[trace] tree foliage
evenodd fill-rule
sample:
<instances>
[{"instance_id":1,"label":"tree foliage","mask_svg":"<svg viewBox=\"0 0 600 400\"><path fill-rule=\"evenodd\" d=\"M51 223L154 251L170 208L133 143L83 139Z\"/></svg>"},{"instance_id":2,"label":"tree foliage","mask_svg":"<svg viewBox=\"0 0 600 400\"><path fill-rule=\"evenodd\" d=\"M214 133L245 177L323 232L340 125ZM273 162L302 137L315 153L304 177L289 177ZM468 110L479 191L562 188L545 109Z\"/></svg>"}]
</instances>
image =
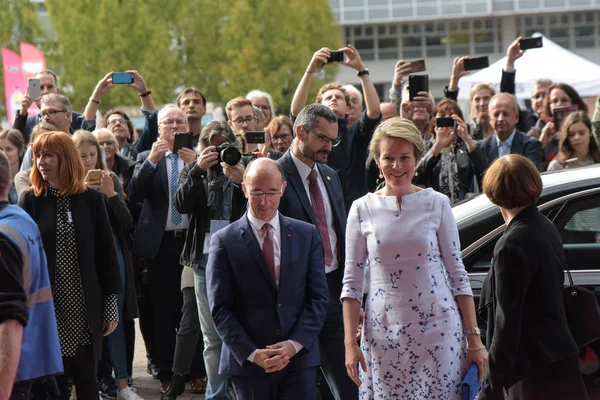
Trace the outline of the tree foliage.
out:
<instances>
[{"instance_id":1,"label":"tree foliage","mask_svg":"<svg viewBox=\"0 0 600 400\"><path fill-rule=\"evenodd\" d=\"M45 45L50 51L51 45L46 42L46 34L38 15L38 6L27 0L0 0L0 43L2 48L7 48L19 54L19 47L21 42L27 42L39 46ZM6 117L5 95L4 81L3 76L0 80L0 113L2 117ZM11 120L14 116L9 117Z\"/></svg>"},{"instance_id":2,"label":"tree foliage","mask_svg":"<svg viewBox=\"0 0 600 400\"><path fill-rule=\"evenodd\" d=\"M46 0L56 48L47 64L60 73L60 83L76 109L83 108L96 83L108 72L138 69L152 91L156 103L172 102L177 91L186 86L195 86L204 92L209 101L223 104L231 98L245 94L252 89L260 89L270 93L281 110L288 110L295 89L313 53L322 47L338 48L340 32L334 21L328 0L199 0L192 2L166 2L162 0ZM102 109L113 106L138 104L137 94L132 90L113 89L103 101ZM322 75L324 79L331 80L335 75L335 68L327 68Z\"/></svg>"}]
</instances>

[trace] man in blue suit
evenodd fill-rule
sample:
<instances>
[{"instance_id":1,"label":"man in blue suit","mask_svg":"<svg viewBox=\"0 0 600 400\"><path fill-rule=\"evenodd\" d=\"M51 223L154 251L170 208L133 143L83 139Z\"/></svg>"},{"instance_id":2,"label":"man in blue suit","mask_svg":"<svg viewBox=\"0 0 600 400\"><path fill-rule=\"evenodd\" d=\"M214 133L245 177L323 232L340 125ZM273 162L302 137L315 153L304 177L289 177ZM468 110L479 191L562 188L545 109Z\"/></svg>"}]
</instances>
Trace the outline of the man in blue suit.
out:
<instances>
[{"instance_id":1,"label":"man in blue suit","mask_svg":"<svg viewBox=\"0 0 600 400\"><path fill-rule=\"evenodd\" d=\"M528 158L535 164L537 169L541 171L543 151L539 140L524 133L517 130L516 126L519 120L519 109L517 101L513 95L506 93L499 93L491 98L489 105L490 122L495 131L495 134L480 141L479 144L484 154L488 166L498 157L508 154L519 154Z\"/></svg>"},{"instance_id":2,"label":"man in blue suit","mask_svg":"<svg viewBox=\"0 0 600 400\"><path fill-rule=\"evenodd\" d=\"M185 165L195 160L196 154L192 149L181 148L176 154L172 153L175 133L186 130L186 116L176 105L167 105L158 113L159 139L152 146L152 150L143 152L138 155L133 175L128 186L128 198L133 203L143 203L132 250L134 255L148 259L148 282L151 302L154 315L154 338L156 345L155 364L159 370L158 378L161 382L161 391L166 391L172 377L172 368L177 329L181 318L182 296L180 287L182 268L179 261L184 244L189 221L188 215L179 213L174 205L174 198L179 186L178 178Z\"/></svg>"},{"instance_id":3,"label":"man in blue suit","mask_svg":"<svg viewBox=\"0 0 600 400\"><path fill-rule=\"evenodd\" d=\"M282 216L278 211L279 202L286 185L279 165L270 159L262 158L250 163L245 173L242 186L250 208L242 218L212 235L206 272L209 303L216 328L224 344L221 354L219 373L231 375L238 400L255 399L316 399L316 371L320 361L318 339L326 314L328 293L323 267L323 248L316 228L309 224Z\"/></svg>"},{"instance_id":4,"label":"man in blue suit","mask_svg":"<svg viewBox=\"0 0 600 400\"><path fill-rule=\"evenodd\" d=\"M292 147L278 161L283 171L287 185L280 203L279 210L283 215L310 223L317 227L323 244L324 252L324 265L330 298L324 327L319 337L322 362L322 370L333 395L336 399L351 400L358 398L358 389L348 376L345 366L345 353L342 308L339 300L341 291L344 265L346 216L342 187L338 176L333 169L326 165L329 153L341 140L338 136L337 117L327 106L320 104L310 104L302 109L295 120L294 131L296 138ZM364 179L364 175L355 177L355 179Z\"/></svg>"}]
</instances>

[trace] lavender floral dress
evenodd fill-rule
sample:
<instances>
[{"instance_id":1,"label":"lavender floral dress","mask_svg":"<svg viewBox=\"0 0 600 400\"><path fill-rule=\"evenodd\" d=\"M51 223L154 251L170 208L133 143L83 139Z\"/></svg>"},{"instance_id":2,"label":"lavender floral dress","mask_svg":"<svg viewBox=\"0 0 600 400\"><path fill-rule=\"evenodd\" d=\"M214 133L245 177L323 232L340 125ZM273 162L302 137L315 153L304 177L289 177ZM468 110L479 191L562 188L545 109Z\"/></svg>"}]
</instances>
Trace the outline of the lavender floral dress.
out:
<instances>
[{"instance_id":1,"label":"lavender floral dress","mask_svg":"<svg viewBox=\"0 0 600 400\"><path fill-rule=\"evenodd\" d=\"M359 390L361 399L414 399L458 400L462 398L460 388L463 376L467 373L466 344L459 312L454 295L473 295L462 261L457 229L448 198L432 189L426 189L403 197L401 211L396 197L380 196L370 193L354 202L349 213L346 236L346 265L341 298L350 297L362 302L363 292L368 292L361 346L367 365L367 373L360 370L361 386ZM363 288L367 272L369 288Z\"/></svg>"}]
</instances>

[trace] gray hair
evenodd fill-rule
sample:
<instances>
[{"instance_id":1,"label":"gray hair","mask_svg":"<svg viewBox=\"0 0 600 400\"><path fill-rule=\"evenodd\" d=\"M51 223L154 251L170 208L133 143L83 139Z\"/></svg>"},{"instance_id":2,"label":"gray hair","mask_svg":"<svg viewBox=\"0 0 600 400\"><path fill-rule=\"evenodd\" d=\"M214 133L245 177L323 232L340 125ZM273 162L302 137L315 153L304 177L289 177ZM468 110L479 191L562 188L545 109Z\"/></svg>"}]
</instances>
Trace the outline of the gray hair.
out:
<instances>
[{"instance_id":1,"label":"gray hair","mask_svg":"<svg viewBox=\"0 0 600 400\"><path fill-rule=\"evenodd\" d=\"M342 88L346 90L347 93L356 95L359 99L359 103L362 104L363 102L363 97L362 93L353 85L350 84L342 86Z\"/></svg>"},{"instance_id":2,"label":"gray hair","mask_svg":"<svg viewBox=\"0 0 600 400\"><path fill-rule=\"evenodd\" d=\"M264 127L265 124L265 116L261 109L255 106L251 106L253 107L253 112L255 116Z\"/></svg>"},{"instance_id":3,"label":"gray hair","mask_svg":"<svg viewBox=\"0 0 600 400\"><path fill-rule=\"evenodd\" d=\"M534 82L534 86L538 86L547 87L553 84L553 81L549 79L538 79Z\"/></svg>"},{"instance_id":4,"label":"gray hair","mask_svg":"<svg viewBox=\"0 0 600 400\"><path fill-rule=\"evenodd\" d=\"M298 115L295 121L293 131L294 135L297 131L297 127L302 127L306 131L312 131L316 127L321 117L331 123L337 123L337 116L326 106L319 103L313 103L304 107Z\"/></svg>"},{"instance_id":5,"label":"gray hair","mask_svg":"<svg viewBox=\"0 0 600 400\"><path fill-rule=\"evenodd\" d=\"M237 146L237 139L233 131L229 125L224 121L212 121L202 128L199 140L199 152L210 146L213 138L218 137L223 138L224 141Z\"/></svg>"},{"instance_id":6,"label":"gray hair","mask_svg":"<svg viewBox=\"0 0 600 400\"><path fill-rule=\"evenodd\" d=\"M262 98L266 98L268 102L271 112L271 118L275 118L275 112L273 99L269 93L258 90L252 90L246 95L246 99L251 100L257 97Z\"/></svg>"},{"instance_id":7,"label":"gray hair","mask_svg":"<svg viewBox=\"0 0 600 400\"><path fill-rule=\"evenodd\" d=\"M101 134L109 136L112 142L116 144L118 144L116 137L113 132L106 128L101 128L97 129L92 132L95 137L98 138L99 135Z\"/></svg>"},{"instance_id":8,"label":"gray hair","mask_svg":"<svg viewBox=\"0 0 600 400\"><path fill-rule=\"evenodd\" d=\"M514 112L518 114L519 113L519 109L518 102L515 96L509 93L503 92L495 94L490 100L489 103L491 105L493 101L497 100L498 98L505 97L511 100L513 107L512 107Z\"/></svg>"},{"instance_id":9,"label":"gray hair","mask_svg":"<svg viewBox=\"0 0 600 400\"><path fill-rule=\"evenodd\" d=\"M58 86L58 78L55 72L49 69L43 69L43 70L36 72L34 76L36 78L43 74L51 75L52 76L56 87Z\"/></svg>"},{"instance_id":10,"label":"gray hair","mask_svg":"<svg viewBox=\"0 0 600 400\"><path fill-rule=\"evenodd\" d=\"M178 110L183 116L185 121L187 122L187 118L184 112L175 104L166 104L158 113L157 117L157 121L160 123L165 117L166 113L171 110L174 109Z\"/></svg>"},{"instance_id":11,"label":"gray hair","mask_svg":"<svg viewBox=\"0 0 600 400\"><path fill-rule=\"evenodd\" d=\"M69 112L72 112L72 107L69 100L66 96L59 94L54 93L50 93L45 95L41 98L41 104L55 103L60 103L63 109Z\"/></svg>"}]
</instances>

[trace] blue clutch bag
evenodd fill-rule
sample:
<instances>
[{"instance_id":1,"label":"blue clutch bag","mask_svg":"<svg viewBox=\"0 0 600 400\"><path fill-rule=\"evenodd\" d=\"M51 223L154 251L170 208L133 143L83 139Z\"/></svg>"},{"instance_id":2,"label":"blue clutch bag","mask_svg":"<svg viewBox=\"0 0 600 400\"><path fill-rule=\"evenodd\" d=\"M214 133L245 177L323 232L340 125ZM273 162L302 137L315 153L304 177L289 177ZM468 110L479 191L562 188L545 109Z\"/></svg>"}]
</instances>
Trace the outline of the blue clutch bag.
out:
<instances>
[{"instance_id":1,"label":"blue clutch bag","mask_svg":"<svg viewBox=\"0 0 600 400\"><path fill-rule=\"evenodd\" d=\"M470 368L468 372L463 379L462 386L463 400L477 400L479 391L481 387L481 383L478 379L478 368L476 364L473 364Z\"/></svg>"}]
</instances>

